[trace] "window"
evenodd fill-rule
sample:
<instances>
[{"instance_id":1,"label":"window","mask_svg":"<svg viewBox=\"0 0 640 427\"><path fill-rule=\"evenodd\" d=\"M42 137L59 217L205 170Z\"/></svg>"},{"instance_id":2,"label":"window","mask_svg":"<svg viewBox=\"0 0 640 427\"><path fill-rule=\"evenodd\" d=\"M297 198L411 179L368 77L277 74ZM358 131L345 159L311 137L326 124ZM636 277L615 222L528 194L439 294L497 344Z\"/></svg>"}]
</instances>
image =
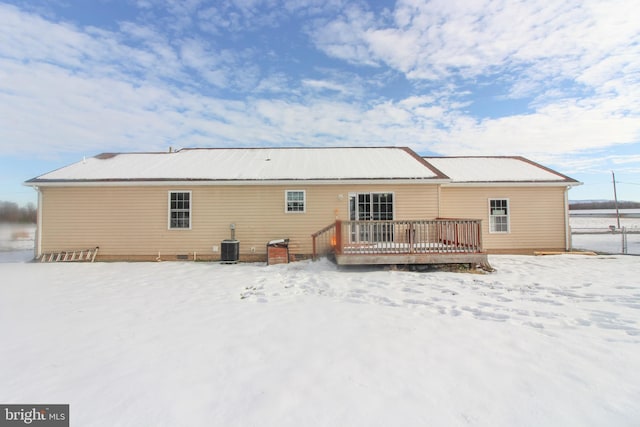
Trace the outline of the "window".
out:
<instances>
[{"instance_id":1,"label":"window","mask_svg":"<svg viewBox=\"0 0 640 427\"><path fill-rule=\"evenodd\" d=\"M305 213L306 195L304 190L286 190L286 212L291 213Z\"/></svg>"},{"instance_id":2,"label":"window","mask_svg":"<svg viewBox=\"0 0 640 427\"><path fill-rule=\"evenodd\" d=\"M170 191L169 194L169 229L191 229L191 192L189 191L184 192Z\"/></svg>"},{"instance_id":3,"label":"window","mask_svg":"<svg viewBox=\"0 0 640 427\"><path fill-rule=\"evenodd\" d=\"M351 221L359 221L351 224L350 237L352 242L391 242L394 238L394 225L382 221L392 221L394 217L393 201L394 197L393 193L349 193L349 217ZM366 223L363 221L371 221L371 223Z\"/></svg>"},{"instance_id":4,"label":"window","mask_svg":"<svg viewBox=\"0 0 640 427\"><path fill-rule=\"evenodd\" d=\"M389 193L372 193L372 220L393 220L393 194Z\"/></svg>"},{"instance_id":5,"label":"window","mask_svg":"<svg viewBox=\"0 0 640 427\"><path fill-rule=\"evenodd\" d=\"M509 203L508 199L490 199L489 202L490 233L509 233Z\"/></svg>"}]
</instances>

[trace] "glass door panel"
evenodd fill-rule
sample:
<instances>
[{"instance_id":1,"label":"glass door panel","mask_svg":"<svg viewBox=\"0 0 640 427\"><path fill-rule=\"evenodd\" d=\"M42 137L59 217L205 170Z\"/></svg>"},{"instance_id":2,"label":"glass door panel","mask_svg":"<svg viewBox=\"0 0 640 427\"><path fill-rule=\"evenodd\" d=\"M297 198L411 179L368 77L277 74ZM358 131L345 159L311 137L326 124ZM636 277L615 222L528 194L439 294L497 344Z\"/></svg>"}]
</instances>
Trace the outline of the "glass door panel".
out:
<instances>
[{"instance_id":1,"label":"glass door panel","mask_svg":"<svg viewBox=\"0 0 640 427\"><path fill-rule=\"evenodd\" d=\"M349 217L351 221L361 221L356 225L352 225L350 232L351 242L385 242L393 240L393 224L363 224L362 221L382 221L393 220L393 193L353 193L349 195Z\"/></svg>"}]
</instances>

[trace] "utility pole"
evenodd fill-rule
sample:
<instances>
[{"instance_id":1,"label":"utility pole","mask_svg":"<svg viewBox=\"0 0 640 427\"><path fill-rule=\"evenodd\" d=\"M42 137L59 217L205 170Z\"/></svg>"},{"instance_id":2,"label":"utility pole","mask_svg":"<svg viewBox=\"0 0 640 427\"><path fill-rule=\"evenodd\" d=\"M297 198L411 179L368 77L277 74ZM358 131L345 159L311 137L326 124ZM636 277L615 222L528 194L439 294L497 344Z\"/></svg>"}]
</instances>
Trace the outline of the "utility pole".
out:
<instances>
[{"instance_id":1,"label":"utility pole","mask_svg":"<svg viewBox=\"0 0 640 427\"><path fill-rule=\"evenodd\" d=\"M614 197L616 213L617 223L617 227L618 231L621 227L620 226L620 219L618 203L616 187L616 184L614 171L611 171L612 175L612 179L614 192Z\"/></svg>"}]
</instances>

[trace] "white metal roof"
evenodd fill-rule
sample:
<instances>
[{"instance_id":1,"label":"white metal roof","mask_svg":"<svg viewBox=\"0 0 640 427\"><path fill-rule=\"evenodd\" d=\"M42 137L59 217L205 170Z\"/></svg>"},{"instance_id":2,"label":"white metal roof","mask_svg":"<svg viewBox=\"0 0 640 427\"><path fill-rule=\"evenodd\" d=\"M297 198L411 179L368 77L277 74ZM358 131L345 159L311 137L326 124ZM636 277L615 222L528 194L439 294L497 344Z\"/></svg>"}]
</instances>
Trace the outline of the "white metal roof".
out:
<instances>
[{"instance_id":1,"label":"white metal roof","mask_svg":"<svg viewBox=\"0 0 640 427\"><path fill-rule=\"evenodd\" d=\"M27 182L32 185L49 182L84 181L188 180L235 181L305 180L413 179L446 179L428 166L426 162L409 149L396 147L365 147L359 148L303 148L185 149L170 153L124 153L99 155L42 175Z\"/></svg>"},{"instance_id":2,"label":"white metal roof","mask_svg":"<svg viewBox=\"0 0 640 427\"><path fill-rule=\"evenodd\" d=\"M107 153L86 159L27 181L28 185L64 182L183 181L216 181L220 182L314 180L324 181L337 180L424 180L457 183L515 183L580 184L573 179L521 157L420 157L410 149L401 147L369 147L333 148L232 148L186 149L175 152L151 153Z\"/></svg>"},{"instance_id":3,"label":"white metal roof","mask_svg":"<svg viewBox=\"0 0 640 427\"><path fill-rule=\"evenodd\" d=\"M520 157L425 157L425 160L434 166L451 179L453 183L495 183L522 182L569 183L578 184L575 180L524 158Z\"/></svg>"}]
</instances>

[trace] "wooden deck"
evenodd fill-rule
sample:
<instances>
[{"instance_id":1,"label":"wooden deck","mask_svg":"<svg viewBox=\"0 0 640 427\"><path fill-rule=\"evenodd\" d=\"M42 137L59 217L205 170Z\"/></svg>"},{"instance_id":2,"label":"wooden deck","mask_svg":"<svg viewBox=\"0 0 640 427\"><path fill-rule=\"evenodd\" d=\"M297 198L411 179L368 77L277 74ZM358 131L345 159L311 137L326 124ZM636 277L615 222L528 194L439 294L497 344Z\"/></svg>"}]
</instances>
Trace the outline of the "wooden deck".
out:
<instances>
[{"instance_id":1,"label":"wooden deck","mask_svg":"<svg viewBox=\"0 0 640 427\"><path fill-rule=\"evenodd\" d=\"M477 264L490 268L486 254L482 249L480 220L466 219L436 219L434 220L387 221L336 221L313 235L314 258L325 255L334 255L338 265L394 264L400 265L411 264L443 264L462 263Z\"/></svg>"}]
</instances>

